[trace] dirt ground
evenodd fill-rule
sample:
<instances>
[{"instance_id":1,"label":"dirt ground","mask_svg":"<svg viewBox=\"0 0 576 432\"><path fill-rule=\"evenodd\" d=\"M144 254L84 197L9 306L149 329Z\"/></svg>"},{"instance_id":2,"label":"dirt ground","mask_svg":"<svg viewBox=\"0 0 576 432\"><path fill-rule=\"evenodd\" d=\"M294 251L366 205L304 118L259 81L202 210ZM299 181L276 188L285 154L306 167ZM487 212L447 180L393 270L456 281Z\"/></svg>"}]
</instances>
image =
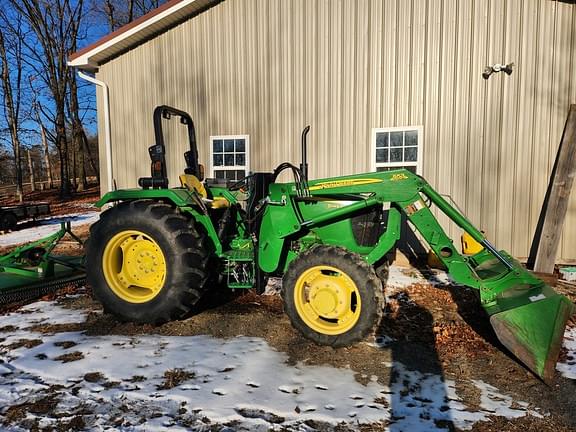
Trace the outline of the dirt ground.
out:
<instances>
[{"instance_id":1,"label":"dirt ground","mask_svg":"<svg viewBox=\"0 0 576 432\"><path fill-rule=\"evenodd\" d=\"M51 208L51 214L54 216L86 211L86 208L98 200L100 196L100 191L99 186L92 186L81 192L75 192L72 199L62 199L59 195L59 189L39 191L26 193L23 198L23 203L48 202ZM0 206L19 204L17 199L13 197L0 196ZM20 228L25 228L25 225Z\"/></svg>"},{"instance_id":2,"label":"dirt ground","mask_svg":"<svg viewBox=\"0 0 576 432\"><path fill-rule=\"evenodd\" d=\"M69 298L70 290L57 293L43 299L56 299L68 308L88 311L88 320L82 324L51 326L39 330L51 332L83 331L90 335L135 335L152 334L176 336L197 335L211 335L218 338L232 338L240 335L263 338L275 349L288 354L290 364L300 362L310 365L327 365L348 368L355 372L357 381L364 383L372 376L376 376L381 384L390 385L396 378L393 369L382 365L393 361L402 363L410 370L437 374L456 382L459 393L470 408L481 403L477 388L464 384L474 380L482 380L518 400L523 400L549 414L541 418L530 416L513 419L493 417L491 422L477 422L471 430L480 432L497 431L576 431L576 381L563 378L558 372L552 385L546 385L513 359L498 342L472 290L459 287L434 287L425 282L400 289L395 289L386 306L386 313L377 333L387 335L395 340L382 348L362 342L351 347L337 349L319 346L307 340L294 330L283 310L282 299L277 295L260 296L251 291L232 295L227 291L216 292L186 319L156 326L122 323L110 316L102 313L100 305L91 298L89 287L81 292L80 296ZM50 413L55 405L51 400L42 400L35 406L12 407L4 417L4 425L16 424L25 411ZM62 214L80 209L97 199L97 191L92 190L73 204L55 201L52 211ZM83 430L84 424L79 417L75 422L62 425L62 430ZM386 431L386 425L362 426L353 430L374 431ZM14 305L0 309L1 315L19 307ZM81 237L88 237L88 226L77 231ZM458 430L453 424L437 425L449 430ZM426 275L427 269L418 270L407 268L403 272L421 272ZM347 427L338 427L334 430L347 431ZM569 326L576 326L576 321L570 321Z\"/></svg>"},{"instance_id":3,"label":"dirt ground","mask_svg":"<svg viewBox=\"0 0 576 432\"><path fill-rule=\"evenodd\" d=\"M251 291L233 296L224 292L204 304L189 318L155 327L119 322L109 315L101 314L100 305L86 292L79 297L69 298L60 294L44 298L57 300L68 308L89 311L89 318L82 324L47 326L38 330L45 332L83 331L90 335L135 335L152 334L176 336L195 335L210 335L220 338L232 338L240 335L264 338L273 348L288 354L290 363L302 362L309 365L327 365L348 368L354 371L359 382L364 383L372 376L377 376L380 383L389 384L395 380L394 371L381 365L392 360L403 363L410 370L439 374L456 382L459 393L471 408L480 402L477 388L462 385L472 379L484 381L516 399L525 401L549 414L541 418L530 416L512 420L494 416L491 422L477 422L472 431L576 431L576 382L557 375L552 385L547 386L503 352L486 320L476 306L476 300L471 290L461 288L453 292L423 284L418 284L396 292L386 307L387 313L378 332L393 337L396 341L384 348L376 348L364 342L348 348L336 349L318 346L305 339L293 329L283 310L282 299L278 296L260 296ZM384 431L385 425L361 427L360 431ZM42 407L32 407L50 414L50 404L43 400ZM83 428L64 424L64 430L78 430ZM440 426L450 430L459 430L453 425L445 424ZM19 417L15 411L11 411L11 416ZM344 427L335 430L350 430ZM75 361L71 358L64 361Z\"/></svg>"}]
</instances>

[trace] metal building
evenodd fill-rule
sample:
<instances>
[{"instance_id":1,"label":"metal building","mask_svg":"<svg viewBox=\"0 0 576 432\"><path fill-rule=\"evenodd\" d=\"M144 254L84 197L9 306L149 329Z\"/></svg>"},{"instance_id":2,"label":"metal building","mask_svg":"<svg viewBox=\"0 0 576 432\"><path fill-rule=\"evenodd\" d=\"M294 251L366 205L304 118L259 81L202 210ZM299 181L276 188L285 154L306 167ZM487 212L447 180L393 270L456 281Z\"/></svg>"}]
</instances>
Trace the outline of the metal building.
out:
<instances>
[{"instance_id":1,"label":"metal building","mask_svg":"<svg viewBox=\"0 0 576 432\"><path fill-rule=\"evenodd\" d=\"M96 79L108 86L109 102L105 101L103 89L98 89L99 137L105 137L106 112L109 108L112 149L111 164L117 187L135 187L137 178L149 174L147 149L153 142L152 111L159 104L171 105L190 112L196 124L201 159L213 176L234 178L248 171L270 170L283 161L299 162L299 135L304 125L311 124L309 163L312 179L404 165L422 174L440 192L451 196L475 224L482 228L497 245L520 257L527 257L570 104L576 102L576 6L573 1L524 0L171 0L160 8L71 56L70 65L95 74ZM576 261L576 197L572 196L558 259L565 262ZM173 186L184 163L185 133L169 130L169 167ZM487 65L514 63L512 74L498 73L485 80L481 75ZM102 179L107 177L106 146L101 145ZM456 239L460 233L453 227L447 227Z\"/></svg>"}]
</instances>

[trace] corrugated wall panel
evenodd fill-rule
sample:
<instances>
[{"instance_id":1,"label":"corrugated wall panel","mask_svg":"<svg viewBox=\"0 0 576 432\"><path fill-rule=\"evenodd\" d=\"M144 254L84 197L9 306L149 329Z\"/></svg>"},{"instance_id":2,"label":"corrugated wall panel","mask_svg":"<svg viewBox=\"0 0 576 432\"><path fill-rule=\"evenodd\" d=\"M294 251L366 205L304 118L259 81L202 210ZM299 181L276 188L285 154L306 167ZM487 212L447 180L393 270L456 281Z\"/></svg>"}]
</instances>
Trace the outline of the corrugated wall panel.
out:
<instances>
[{"instance_id":1,"label":"corrugated wall panel","mask_svg":"<svg viewBox=\"0 0 576 432\"><path fill-rule=\"evenodd\" d=\"M461 185L468 184L470 143L469 137L471 124L470 112L473 108L470 102L471 97L470 88L475 76L470 67L464 67L460 65L470 65L473 55L472 51L473 33L472 21L473 13L473 0L458 1L458 9L456 31L459 36L456 40L455 52L458 56L458 60L455 64L454 120L454 124L461 125L454 132L454 150L451 162L451 193L453 198L464 210L467 200L467 189Z\"/></svg>"},{"instance_id":2,"label":"corrugated wall panel","mask_svg":"<svg viewBox=\"0 0 576 432\"><path fill-rule=\"evenodd\" d=\"M530 201L530 180L532 176L531 163L533 156L533 128L525 127L533 122L535 107L533 90L536 74L533 53L536 46L536 41L538 36L536 31L538 14L536 2L521 2L521 16L519 44L519 52L516 61L518 65L522 65L523 72L518 79L517 93L515 95L517 112L515 120L517 131L516 140L514 144L515 153L514 162L511 166L514 170L514 177L511 184L516 185L513 189L512 226L512 242L514 251L529 251L531 239L527 232L526 227L533 226L530 222L530 208L534 206Z\"/></svg>"},{"instance_id":3,"label":"corrugated wall panel","mask_svg":"<svg viewBox=\"0 0 576 432\"><path fill-rule=\"evenodd\" d=\"M483 207L481 182L482 168L484 161L484 124L486 115L485 102L487 86L485 82L478 76L487 64L486 53L488 41L486 35L489 31L488 22L489 2L483 1L474 1L472 5L472 23L471 60L469 64L462 67L468 67L472 76L469 93L469 109L470 124L468 132L469 152L466 181L464 190L467 196L464 210L473 223L486 230L481 211Z\"/></svg>"},{"instance_id":4,"label":"corrugated wall panel","mask_svg":"<svg viewBox=\"0 0 576 432\"><path fill-rule=\"evenodd\" d=\"M510 84L502 74L500 74L483 83L486 89L485 94L486 98L482 107L486 113L483 126L483 140L478 143L482 148L483 154L480 176L481 200L480 225L493 237L498 238L497 214L498 208L498 188L500 184L498 180L500 138L502 115L502 95L503 87ZM504 19L505 1L488 1L488 22L486 40L485 63L490 64L506 62L503 58L503 48L506 29Z\"/></svg>"},{"instance_id":5,"label":"corrugated wall panel","mask_svg":"<svg viewBox=\"0 0 576 432\"><path fill-rule=\"evenodd\" d=\"M451 195L474 223L480 226L498 245L521 257L527 256L570 103L576 103L576 7L570 2L543 0L227 0L100 67L98 77L110 85L115 176L119 187L135 187L137 178L149 174L147 148L153 141L152 112L156 105L169 104L189 111L196 122L200 157L208 165L210 135L243 134L250 135L252 170L268 170L286 160L300 162L300 133L305 124L311 124L309 160L311 177L334 176L369 170L371 128L411 125L423 125L423 175L442 193ZM186 133L170 123L166 132L172 185L181 169L186 145ZM560 252L562 260L576 260L576 197L572 197ZM487 64L516 62L513 75L498 74L485 81L480 75ZM459 231L442 216L441 221L454 238ZM100 121L102 117L101 96L98 92Z\"/></svg>"},{"instance_id":6,"label":"corrugated wall panel","mask_svg":"<svg viewBox=\"0 0 576 432\"><path fill-rule=\"evenodd\" d=\"M576 227L576 193L572 193L572 198L569 205L568 212L568 217L566 227L564 230L564 241L560 256L565 257L574 257L574 246L576 243L576 229L570 227ZM569 73L569 90L567 93L572 104L576 100L576 77L574 73L574 68L576 65L576 30L576 8L573 7L571 14L571 24L572 32L570 40L569 50L571 73Z\"/></svg>"},{"instance_id":7,"label":"corrugated wall panel","mask_svg":"<svg viewBox=\"0 0 576 432\"><path fill-rule=\"evenodd\" d=\"M382 68L382 76L380 92L380 99L376 103L381 104L381 112L379 125L396 125L395 106L395 102L397 95L397 67L398 57L404 57L399 52L398 44L399 34L402 30L398 29L398 0L383 2L382 13L383 38L381 47L382 51L382 63L371 67Z\"/></svg>"},{"instance_id":8,"label":"corrugated wall panel","mask_svg":"<svg viewBox=\"0 0 576 432\"><path fill-rule=\"evenodd\" d=\"M532 90L534 94L534 101L535 109L533 123L539 126L534 131L532 146L533 155L531 167L530 186L530 198L535 199L540 203L545 195L547 184L542 177L548 178L549 174L550 118L550 114L552 99L552 70L554 54L553 50L554 42L556 10L556 2L539 2L536 30L537 38L535 49L532 53L531 64L536 64L535 80L532 84ZM534 227L538 220L540 211L539 206L531 206L530 211L531 215L530 225Z\"/></svg>"},{"instance_id":9,"label":"corrugated wall panel","mask_svg":"<svg viewBox=\"0 0 576 432\"><path fill-rule=\"evenodd\" d=\"M565 3L557 3L557 16L554 46L554 63L552 93L552 110L550 132L550 141L549 145L550 153L549 157L551 165L550 168L551 171L555 159L557 150L562 134L566 119L566 113L556 108L570 105L570 97L569 86L571 81L576 73L574 68L573 59L570 54L572 36L572 13L573 7ZM576 221L573 216L567 220L566 227L574 226ZM565 250L566 242L566 236L563 236L560 248L560 254Z\"/></svg>"},{"instance_id":10,"label":"corrugated wall panel","mask_svg":"<svg viewBox=\"0 0 576 432\"><path fill-rule=\"evenodd\" d=\"M517 96L519 92L519 83L523 74L513 74L504 80L502 88L502 99L499 107L501 120L499 134L498 166L497 170L498 174L497 185L496 229L494 233L500 240L499 247L508 250L512 249L513 210L515 193L509 185L514 184L514 173L517 145L516 137L518 125L516 121L518 109L517 102ZM502 53L500 58L502 62L511 61L505 59L519 59L519 41L522 37L522 26L521 15L523 0L509 0L505 6L503 13L503 23L506 30L502 43Z\"/></svg>"}]
</instances>

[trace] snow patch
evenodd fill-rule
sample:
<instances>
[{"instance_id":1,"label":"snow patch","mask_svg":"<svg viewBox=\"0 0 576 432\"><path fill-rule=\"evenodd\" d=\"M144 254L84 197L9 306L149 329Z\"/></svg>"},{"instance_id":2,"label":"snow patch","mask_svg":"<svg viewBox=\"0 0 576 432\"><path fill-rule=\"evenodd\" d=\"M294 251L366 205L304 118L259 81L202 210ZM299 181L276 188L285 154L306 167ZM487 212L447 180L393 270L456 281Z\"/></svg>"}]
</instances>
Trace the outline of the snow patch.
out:
<instances>
[{"instance_id":1,"label":"snow patch","mask_svg":"<svg viewBox=\"0 0 576 432\"><path fill-rule=\"evenodd\" d=\"M451 285L454 285L454 281L452 280L447 272L440 270L430 270L425 272L425 274L414 268L407 268L393 265L389 267L389 272L386 286L389 288L406 288L415 284L425 284L439 287Z\"/></svg>"},{"instance_id":2,"label":"snow patch","mask_svg":"<svg viewBox=\"0 0 576 432\"><path fill-rule=\"evenodd\" d=\"M460 429L470 429L475 422L487 420L492 415L512 418L527 415L541 415L523 402L516 402L493 387L479 381L470 382L481 394L481 406L472 412L458 395L454 383L438 375L409 370L399 363L383 364L394 378L391 384L378 383L374 377L365 386L356 381L353 370L323 366L287 365L288 356L271 348L262 338L241 337L225 340L205 336L90 336L77 332L42 334L29 329L39 323L80 323L87 317L80 312L65 309L52 302L38 302L0 319L3 340L0 344L0 408L0 419L8 407L54 395L59 402L54 410L61 418L29 413L28 417L50 427L81 414L88 429L101 430L112 427L129 430L202 430L210 424L228 425L235 431L283 430L290 431L312 430L303 423L309 419L323 425L389 423L392 430L428 431L446 429L441 425L453 424ZM41 340L37 346L13 348L8 347L16 341ZM168 385L170 373L185 372L183 380Z\"/></svg>"},{"instance_id":3,"label":"snow patch","mask_svg":"<svg viewBox=\"0 0 576 432\"><path fill-rule=\"evenodd\" d=\"M397 376L390 388L390 392L387 396L388 402L392 408L392 430L421 431L427 431L441 429L438 425L451 423L458 428L464 430L471 429L476 422L489 420L489 416L500 416L508 418L515 418L530 415L538 417L543 417L537 410L529 409L527 402L517 402L510 396L500 393L498 389L481 381L475 380L471 383L479 390L481 395L479 407L474 411L467 407L457 392L456 385L453 380L446 379L436 374L426 374L415 371L409 371L403 365L395 364L393 369Z\"/></svg>"},{"instance_id":4,"label":"snow patch","mask_svg":"<svg viewBox=\"0 0 576 432\"><path fill-rule=\"evenodd\" d=\"M87 315L85 311L65 308L52 301L40 301L21 307L18 311L0 317L0 329L7 327L13 327L17 329L21 329L38 325L46 324L57 325L81 323L85 322ZM10 332L11 337L16 333Z\"/></svg>"},{"instance_id":5,"label":"snow patch","mask_svg":"<svg viewBox=\"0 0 576 432\"><path fill-rule=\"evenodd\" d=\"M73 213L63 216L59 216L51 217L37 221L37 225L33 227L19 230L6 234L0 236L0 247L12 246L39 240L54 233L58 230L61 223L70 221L73 229L76 226L95 223L99 218L100 212L96 211L82 213Z\"/></svg>"},{"instance_id":6,"label":"snow patch","mask_svg":"<svg viewBox=\"0 0 576 432\"><path fill-rule=\"evenodd\" d=\"M567 378L576 380L576 327L572 326L567 327L564 335L563 346L566 351L566 356L564 360L557 363L556 368L563 376Z\"/></svg>"}]
</instances>

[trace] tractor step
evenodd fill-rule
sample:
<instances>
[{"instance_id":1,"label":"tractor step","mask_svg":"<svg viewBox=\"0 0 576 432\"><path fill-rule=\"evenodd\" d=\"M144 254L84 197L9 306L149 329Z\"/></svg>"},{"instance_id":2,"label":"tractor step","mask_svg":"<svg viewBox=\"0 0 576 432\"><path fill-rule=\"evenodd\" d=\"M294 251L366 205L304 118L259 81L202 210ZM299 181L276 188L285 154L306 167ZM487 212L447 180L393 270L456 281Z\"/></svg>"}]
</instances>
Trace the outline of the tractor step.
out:
<instances>
[{"instance_id":1,"label":"tractor step","mask_svg":"<svg viewBox=\"0 0 576 432\"><path fill-rule=\"evenodd\" d=\"M252 262L254 259L253 249L242 249L244 250L237 249L232 250L224 252L225 260L233 262Z\"/></svg>"},{"instance_id":2,"label":"tractor step","mask_svg":"<svg viewBox=\"0 0 576 432\"><path fill-rule=\"evenodd\" d=\"M254 255L252 249L233 249L225 252L225 272L227 276L227 286L231 289L249 289L255 287L255 278Z\"/></svg>"}]
</instances>

